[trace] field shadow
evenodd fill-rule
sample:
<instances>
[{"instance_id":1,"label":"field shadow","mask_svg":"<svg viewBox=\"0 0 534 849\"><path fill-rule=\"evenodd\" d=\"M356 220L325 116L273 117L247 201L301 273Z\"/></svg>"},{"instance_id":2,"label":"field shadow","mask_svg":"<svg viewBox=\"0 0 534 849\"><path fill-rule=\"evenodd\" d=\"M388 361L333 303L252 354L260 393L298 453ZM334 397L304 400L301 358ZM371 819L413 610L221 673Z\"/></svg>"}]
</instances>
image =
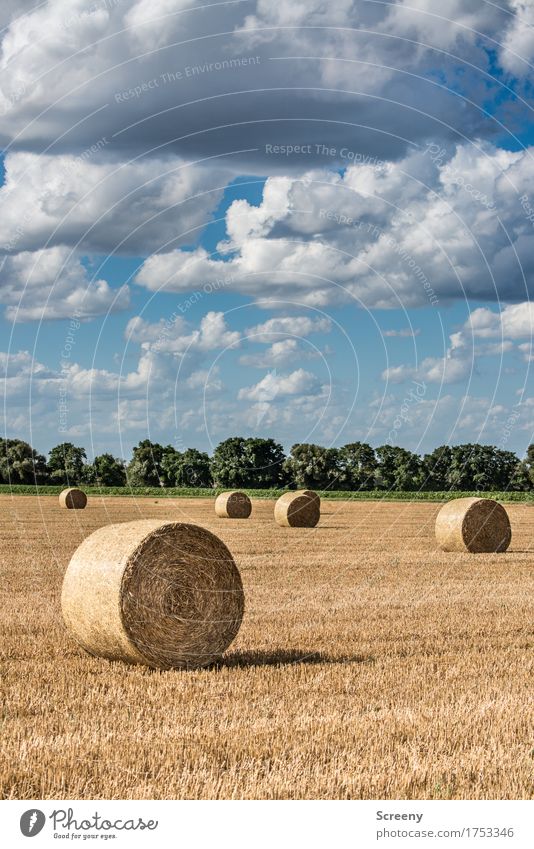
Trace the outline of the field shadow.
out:
<instances>
[{"instance_id":1,"label":"field shadow","mask_svg":"<svg viewBox=\"0 0 534 849\"><path fill-rule=\"evenodd\" d=\"M276 649L271 651L244 651L232 653L222 658L218 663L214 664L214 668L245 668L257 666L281 666L291 664L306 664L310 665L319 664L373 663L374 657L364 655L344 656L338 656L317 652L310 652L295 650Z\"/></svg>"}]
</instances>

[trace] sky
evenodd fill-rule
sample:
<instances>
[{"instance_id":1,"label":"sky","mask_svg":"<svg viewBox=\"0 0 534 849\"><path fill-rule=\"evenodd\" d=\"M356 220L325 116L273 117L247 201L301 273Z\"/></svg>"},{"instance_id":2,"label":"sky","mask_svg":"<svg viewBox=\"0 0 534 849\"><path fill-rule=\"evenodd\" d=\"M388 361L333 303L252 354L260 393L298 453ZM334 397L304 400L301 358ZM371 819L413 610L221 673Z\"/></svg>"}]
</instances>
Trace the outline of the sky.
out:
<instances>
[{"instance_id":1,"label":"sky","mask_svg":"<svg viewBox=\"0 0 534 849\"><path fill-rule=\"evenodd\" d=\"M355 441L399 445L422 454L439 445L479 441L523 454L534 433L532 358L534 243L534 125L533 118L534 6L527 0L487 0L307 1L236 0L193 4L179 0L6 0L0 10L0 348L3 436L28 439L41 453L66 440L85 447L89 458L106 450L127 459L141 438L209 451L230 435L273 437L288 450L297 441L336 446Z\"/></svg>"}]
</instances>

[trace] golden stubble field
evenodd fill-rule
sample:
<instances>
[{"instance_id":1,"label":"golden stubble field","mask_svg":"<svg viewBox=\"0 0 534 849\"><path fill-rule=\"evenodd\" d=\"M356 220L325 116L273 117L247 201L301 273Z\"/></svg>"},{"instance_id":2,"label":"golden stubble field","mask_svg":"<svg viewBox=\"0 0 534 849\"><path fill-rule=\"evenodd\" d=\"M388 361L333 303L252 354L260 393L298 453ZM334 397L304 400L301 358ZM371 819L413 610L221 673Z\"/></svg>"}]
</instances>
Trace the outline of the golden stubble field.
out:
<instances>
[{"instance_id":1,"label":"golden stubble field","mask_svg":"<svg viewBox=\"0 0 534 849\"><path fill-rule=\"evenodd\" d=\"M249 521L216 520L212 500L92 499L85 511L61 511L55 497L4 497L0 497L1 649L3 678L1 794L3 798L505 798L532 798L534 771L533 686L534 508L524 505L509 506L514 537L506 555L457 555L437 552L432 529L439 504L325 501L318 529L283 529L272 523L272 502L256 501ZM194 672L160 672L92 658L75 645L63 627L59 606L62 576L73 551L85 536L102 525L139 518L175 519L199 523L218 534L230 548L242 573L248 607L240 634L220 667Z\"/></svg>"}]
</instances>

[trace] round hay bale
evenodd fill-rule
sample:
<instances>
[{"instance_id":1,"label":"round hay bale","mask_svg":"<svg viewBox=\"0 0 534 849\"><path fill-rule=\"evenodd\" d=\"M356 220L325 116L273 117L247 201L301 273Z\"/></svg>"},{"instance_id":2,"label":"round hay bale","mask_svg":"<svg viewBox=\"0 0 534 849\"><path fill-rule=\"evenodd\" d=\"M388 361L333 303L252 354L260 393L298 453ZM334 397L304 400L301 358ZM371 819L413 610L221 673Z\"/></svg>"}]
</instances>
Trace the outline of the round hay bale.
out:
<instances>
[{"instance_id":1,"label":"round hay bale","mask_svg":"<svg viewBox=\"0 0 534 849\"><path fill-rule=\"evenodd\" d=\"M445 551L458 552L485 553L506 551L511 541L511 528L508 515L504 507L492 499L471 497L452 500L443 505L437 516L435 527L436 539L441 549Z\"/></svg>"},{"instance_id":2,"label":"round hay bale","mask_svg":"<svg viewBox=\"0 0 534 849\"><path fill-rule=\"evenodd\" d=\"M220 518L246 519L251 515L252 505L250 498L245 493L238 491L234 491L220 494L216 499L215 504L215 513Z\"/></svg>"},{"instance_id":3,"label":"round hay bale","mask_svg":"<svg viewBox=\"0 0 534 849\"><path fill-rule=\"evenodd\" d=\"M300 490L299 493L307 496L316 500L319 508L320 510L321 503L321 499L319 495L315 491L309 490Z\"/></svg>"},{"instance_id":4,"label":"round hay bale","mask_svg":"<svg viewBox=\"0 0 534 849\"><path fill-rule=\"evenodd\" d=\"M59 494L59 502L61 507L72 509L84 509L87 503L87 496L83 491L77 488L66 488Z\"/></svg>"},{"instance_id":5,"label":"round hay bale","mask_svg":"<svg viewBox=\"0 0 534 849\"><path fill-rule=\"evenodd\" d=\"M319 498L310 496L302 492L296 492L287 492L278 499L275 505L274 512L275 521L281 526L288 527L315 527L320 519L320 513Z\"/></svg>"},{"instance_id":6,"label":"round hay bale","mask_svg":"<svg viewBox=\"0 0 534 849\"><path fill-rule=\"evenodd\" d=\"M244 612L244 594L240 575L230 552L220 539L201 527L184 523L141 520L102 527L85 539L73 555L64 577L61 600L63 616L67 627L85 650L96 656L159 668L192 668L206 666L219 658L238 633Z\"/></svg>"}]
</instances>

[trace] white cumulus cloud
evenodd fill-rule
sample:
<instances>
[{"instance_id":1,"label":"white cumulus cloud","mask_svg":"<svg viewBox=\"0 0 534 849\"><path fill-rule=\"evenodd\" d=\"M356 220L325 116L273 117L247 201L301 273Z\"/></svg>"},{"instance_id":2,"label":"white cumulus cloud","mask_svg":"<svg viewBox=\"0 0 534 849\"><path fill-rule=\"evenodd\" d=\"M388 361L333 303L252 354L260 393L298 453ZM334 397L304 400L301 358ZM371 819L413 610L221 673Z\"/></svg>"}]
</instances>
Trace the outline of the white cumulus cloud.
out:
<instances>
[{"instance_id":1,"label":"white cumulus cloud","mask_svg":"<svg viewBox=\"0 0 534 849\"><path fill-rule=\"evenodd\" d=\"M238 400L272 401L279 397L297 395L314 395L319 393L321 388L320 382L314 374L303 369L299 368L288 374L279 374L274 370L270 372L255 385L241 388L238 393Z\"/></svg>"},{"instance_id":2,"label":"white cumulus cloud","mask_svg":"<svg viewBox=\"0 0 534 849\"><path fill-rule=\"evenodd\" d=\"M46 156L29 153L8 153L5 162L5 183L0 189L0 202L3 212L0 222L0 251L11 252L37 249L43 246L68 245L87 252L148 253L164 247L168 250L177 244L195 242L218 202L228 178L220 169L195 166L176 159L127 162L105 161L106 144L93 155L85 158L70 155Z\"/></svg>"},{"instance_id":3,"label":"white cumulus cloud","mask_svg":"<svg viewBox=\"0 0 534 849\"><path fill-rule=\"evenodd\" d=\"M93 279L78 258L72 255L67 248L58 247L34 252L24 252L0 259L0 298L5 307L5 316L12 321L24 321L65 318L74 316L83 320L126 309L129 304L129 290L127 286L112 288L104 279Z\"/></svg>"},{"instance_id":4,"label":"white cumulus cloud","mask_svg":"<svg viewBox=\"0 0 534 849\"><path fill-rule=\"evenodd\" d=\"M135 281L151 290L182 292L200 287L203 281L225 276L230 289L267 304L286 298L317 307L351 301L367 308L391 308L438 305L457 299L516 300L531 290L534 277L534 237L527 199L534 198L534 151L512 152L481 143L477 147L464 145L437 154L433 147L378 169L368 164L350 166L343 175L329 171L312 171L300 178L270 177L265 185L262 202L257 208L244 200L235 201L226 213L228 237L217 246L222 258L211 256L203 247L192 251L177 250L147 258Z\"/></svg>"}]
</instances>

